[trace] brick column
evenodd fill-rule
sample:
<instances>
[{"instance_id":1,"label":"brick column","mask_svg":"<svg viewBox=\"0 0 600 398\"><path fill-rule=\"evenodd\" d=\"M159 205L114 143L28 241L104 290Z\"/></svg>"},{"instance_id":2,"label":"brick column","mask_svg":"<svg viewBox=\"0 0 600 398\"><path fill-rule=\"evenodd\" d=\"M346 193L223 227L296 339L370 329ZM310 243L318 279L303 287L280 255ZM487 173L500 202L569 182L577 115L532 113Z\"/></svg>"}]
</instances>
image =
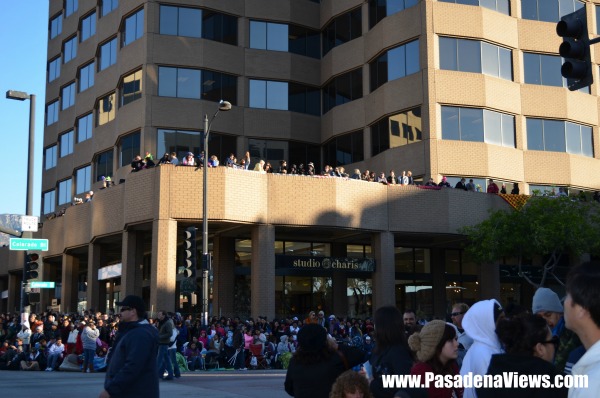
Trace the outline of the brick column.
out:
<instances>
[{"instance_id":1,"label":"brick column","mask_svg":"<svg viewBox=\"0 0 600 398\"><path fill-rule=\"evenodd\" d=\"M143 241L143 233L136 231L124 231L122 235L122 254L121 258L122 264L121 287L120 295L122 299L127 295L133 294L142 297L142 287Z\"/></svg>"},{"instance_id":2,"label":"brick column","mask_svg":"<svg viewBox=\"0 0 600 398\"><path fill-rule=\"evenodd\" d=\"M376 263L376 270L373 274L373 313L379 307L387 305L396 305L395 294L395 277L394 254L394 237L392 233L388 232L381 232L372 235L372 250Z\"/></svg>"},{"instance_id":3,"label":"brick column","mask_svg":"<svg viewBox=\"0 0 600 398\"><path fill-rule=\"evenodd\" d=\"M234 290L235 276L234 272L235 266L235 239L218 235L213 238L213 292L212 311L211 315L216 316L223 314L233 314L234 308Z\"/></svg>"},{"instance_id":4,"label":"brick column","mask_svg":"<svg viewBox=\"0 0 600 398\"><path fill-rule=\"evenodd\" d=\"M61 281L62 279L61 298L61 311L66 312L77 312L77 295L79 264L79 258L66 254L62 254L62 274Z\"/></svg>"},{"instance_id":5,"label":"brick column","mask_svg":"<svg viewBox=\"0 0 600 398\"><path fill-rule=\"evenodd\" d=\"M151 289L150 302L147 310L155 312L160 310L175 311L176 291L176 278L177 274L176 265L177 237L177 221L172 219L159 219L153 221L152 246L151 277Z\"/></svg>"},{"instance_id":6,"label":"brick column","mask_svg":"<svg viewBox=\"0 0 600 398\"><path fill-rule=\"evenodd\" d=\"M251 287L251 315L254 319L259 316L265 316L269 319L274 319L275 313L275 305L274 301L275 289L275 252L274 248L275 236L275 228L271 225L258 225L252 227L251 237L252 243Z\"/></svg>"},{"instance_id":7,"label":"brick column","mask_svg":"<svg viewBox=\"0 0 600 398\"><path fill-rule=\"evenodd\" d=\"M91 242L88 246L88 258L87 281L86 295L87 301L86 309L93 308L99 311L105 311L106 303L106 290L104 281L98 281L98 271L101 266L102 256L102 246Z\"/></svg>"},{"instance_id":8,"label":"brick column","mask_svg":"<svg viewBox=\"0 0 600 398\"><path fill-rule=\"evenodd\" d=\"M332 284L333 306L333 313L339 316L348 314L347 279L346 272L342 270L334 270L332 274ZM347 244L333 243L331 245L331 253L332 257L347 257ZM332 315L326 313L325 316Z\"/></svg>"}]
</instances>

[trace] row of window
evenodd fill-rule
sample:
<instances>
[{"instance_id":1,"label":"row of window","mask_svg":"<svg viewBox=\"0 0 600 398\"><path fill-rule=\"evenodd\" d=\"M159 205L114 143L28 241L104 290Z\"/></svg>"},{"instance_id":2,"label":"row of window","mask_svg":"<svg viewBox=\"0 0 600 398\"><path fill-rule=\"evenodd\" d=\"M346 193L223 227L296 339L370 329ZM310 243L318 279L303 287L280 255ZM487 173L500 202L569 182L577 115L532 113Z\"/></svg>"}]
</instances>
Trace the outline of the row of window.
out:
<instances>
[{"instance_id":1,"label":"row of window","mask_svg":"<svg viewBox=\"0 0 600 398\"><path fill-rule=\"evenodd\" d=\"M56 37L62 33L63 19L69 16L78 10L78 0L65 0L64 9L59 13L51 18L49 24L49 38L52 39ZM82 18L80 22L81 42L92 36L95 32L96 22L96 9ZM105 16L117 8L120 0L100 0L100 7L101 17Z\"/></svg>"}]
</instances>

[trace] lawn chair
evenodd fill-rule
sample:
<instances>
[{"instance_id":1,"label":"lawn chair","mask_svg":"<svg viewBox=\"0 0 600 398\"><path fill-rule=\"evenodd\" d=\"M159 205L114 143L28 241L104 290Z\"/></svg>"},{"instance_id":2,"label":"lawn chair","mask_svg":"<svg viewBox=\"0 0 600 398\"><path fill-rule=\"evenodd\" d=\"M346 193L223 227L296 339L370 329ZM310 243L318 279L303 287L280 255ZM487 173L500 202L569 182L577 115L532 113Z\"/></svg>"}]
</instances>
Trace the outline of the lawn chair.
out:
<instances>
[{"instance_id":1,"label":"lawn chair","mask_svg":"<svg viewBox=\"0 0 600 398\"><path fill-rule=\"evenodd\" d=\"M253 369L270 369L269 364L262 352L263 350L263 344L250 344L249 349L251 356L256 358L256 365L252 366ZM251 361L252 363L252 358Z\"/></svg>"}]
</instances>

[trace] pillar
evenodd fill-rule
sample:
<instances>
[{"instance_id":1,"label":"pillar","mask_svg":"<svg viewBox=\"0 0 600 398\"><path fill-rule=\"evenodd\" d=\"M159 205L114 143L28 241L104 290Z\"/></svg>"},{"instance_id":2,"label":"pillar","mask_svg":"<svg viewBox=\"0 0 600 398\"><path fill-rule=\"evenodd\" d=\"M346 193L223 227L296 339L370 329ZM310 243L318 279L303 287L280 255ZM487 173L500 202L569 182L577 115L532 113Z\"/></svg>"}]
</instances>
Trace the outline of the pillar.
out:
<instances>
[{"instance_id":1,"label":"pillar","mask_svg":"<svg viewBox=\"0 0 600 398\"><path fill-rule=\"evenodd\" d=\"M121 260L122 264L121 287L120 295L121 299L128 295L136 295L142 297L142 291L143 275L142 271L143 265L143 233L138 231L124 231L122 235L122 253Z\"/></svg>"},{"instance_id":2,"label":"pillar","mask_svg":"<svg viewBox=\"0 0 600 398\"><path fill-rule=\"evenodd\" d=\"M7 312L19 312L20 310L21 286L22 276L15 273L8 273L8 290L9 292L7 304Z\"/></svg>"},{"instance_id":3,"label":"pillar","mask_svg":"<svg viewBox=\"0 0 600 398\"><path fill-rule=\"evenodd\" d=\"M480 286L479 291L481 300L490 299L494 298L500 301L500 287L499 264L483 264L479 265L479 276Z\"/></svg>"},{"instance_id":4,"label":"pillar","mask_svg":"<svg viewBox=\"0 0 600 398\"><path fill-rule=\"evenodd\" d=\"M87 282L87 287L86 292L87 302L86 309L94 308L98 311L106 312L106 286L104 281L98 281L98 272L102 262L103 252L101 244L91 243L88 246L88 259Z\"/></svg>"},{"instance_id":5,"label":"pillar","mask_svg":"<svg viewBox=\"0 0 600 398\"><path fill-rule=\"evenodd\" d=\"M274 319L275 315L275 250L274 246L275 240L275 229L273 225L257 225L252 227L251 235L252 245L251 286L251 315L254 319L259 316L265 316L269 319Z\"/></svg>"},{"instance_id":6,"label":"pillar","mask_svg":"<svg viewBox=\"0 0 600 398\"><path fill-rule=\"evenodd\" d=\"M234 311L234 295L235 273L235 238L218 235L213 238L213 298L211 315L216 316L223 314L227 314L232 315Z\"/></svg>"},{"instance_id":7,"label":"pillar","mask_svg":"<svg viewBox=\"0 0 600 398\"><path fill-rule=\"evenodd\" d=\"M375 271L373 274L373 313L377 308L388 305L396 305L395 294L395 273L394 250L394 236L390 231L372 234L372 250L375 260Z\"/></svg>"},{"instance_id":8,"label":"pillar","mask_svg":"<svg viewBox=\"0 0 600 398\"><path fill-rule=\"evenodd\" d=\"M170 311L175 311L176 290L177 280L176 282L177 270L176 263L177 241L177 221L172 219L158 219L153 221L152 246L151 277L151 288L150 303L148 303L148 310L154 313L161 310Z\"/></svg>"},{"instance_id":9,"label":"pillar","mask_svg":"<svg viewBox=\"0 0 600 398\"><path fill-rule=\"evenodd\" d=\"M61 293L61 311L69 313L77 311L78 296L77 298L78 285L79 259L77 257L67 254L62 254L62 274L61 278L62 282Z\"/></svg>"}]
</instances>

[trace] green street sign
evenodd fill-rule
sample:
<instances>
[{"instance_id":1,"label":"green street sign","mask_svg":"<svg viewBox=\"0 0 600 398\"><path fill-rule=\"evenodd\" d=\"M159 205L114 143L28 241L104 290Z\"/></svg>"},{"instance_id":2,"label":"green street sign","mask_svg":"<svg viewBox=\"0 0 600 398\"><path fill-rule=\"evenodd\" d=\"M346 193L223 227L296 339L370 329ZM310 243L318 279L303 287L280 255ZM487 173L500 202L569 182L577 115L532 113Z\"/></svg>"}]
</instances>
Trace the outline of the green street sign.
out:
<instances>
[{"instance_id":1,"label":"green street sign","mask_svg":"<svg viewBox=\"0 0 600 398\"><path fill-rule=\"evenodd\" d=\"M10 238L10 250L19 250L26 251L24 250L37 251L48 251L49 242L48 239L37 239L15 238Z\"/></svg>"},{"instance_id":2,"label":"green street sign","mask_svg":"<svg viewBox=\"0 0 600 398\"><path fill-rule=\"evenodd\" d=\"M55 288L55 282L41 281L31 281L29 284L30 288Z\"/></svg>"}]
</instances>

